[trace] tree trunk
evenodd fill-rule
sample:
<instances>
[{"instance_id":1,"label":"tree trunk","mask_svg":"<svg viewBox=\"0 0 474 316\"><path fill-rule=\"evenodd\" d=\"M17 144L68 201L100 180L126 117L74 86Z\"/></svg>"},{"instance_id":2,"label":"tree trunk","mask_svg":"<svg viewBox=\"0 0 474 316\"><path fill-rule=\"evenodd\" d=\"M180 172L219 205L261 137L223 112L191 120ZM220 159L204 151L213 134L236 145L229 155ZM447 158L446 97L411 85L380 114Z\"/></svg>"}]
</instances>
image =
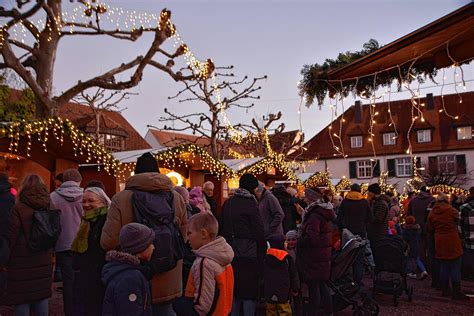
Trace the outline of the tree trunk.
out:
<instances>
[{"instance_id":1,"label":"tree trunk","mask_svg":"<svg viewBox=\"0 0 474 316\"><path fill-rule=\"evenodd\" d=\"M212 113L212 120L211 137L210 142L211 140L211 151L212 155L214 158L219 159L218 145L217 142L218 133L219 125L218 112L213 110Z\"/></svg>"},{"instance_id":2,"label":"tree trunk","mask_svg":"<svg viewBox=\"0 0 474 316\"><path fill-rule=\"evenodd\" d=\"M38 84L43 90L47 97L51 98L52 94L54 73L54 68L57 50L60 36L55 28L56 27L51 26L52 31L47 27L41 32L39 40L39 47L38 52L36 55L36 63L35 67L36 71L36 80ZM58 106L54 103L50 106L41 102L37 98L36 107L36 118L44 118L58 115ZM62 13L61 0L49 0L48 5L51 9L54 15L54 16L61 17ZM46 24L50 23L53 25L56 23L48 18Z\"/></svg>"}]
</instances>

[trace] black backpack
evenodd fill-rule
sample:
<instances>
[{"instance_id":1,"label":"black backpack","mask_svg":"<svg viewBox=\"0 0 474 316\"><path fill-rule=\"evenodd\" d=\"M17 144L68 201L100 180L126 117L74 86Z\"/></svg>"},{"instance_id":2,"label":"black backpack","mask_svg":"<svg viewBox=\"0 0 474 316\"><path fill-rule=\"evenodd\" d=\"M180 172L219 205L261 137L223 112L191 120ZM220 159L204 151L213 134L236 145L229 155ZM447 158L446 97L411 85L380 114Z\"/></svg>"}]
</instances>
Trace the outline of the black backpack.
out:
<instances>
[{"instance_id":1,"label":"black backpack","mask_svg":"<svg viewBox=\"0 0 474 316\"><path fill-rule=\"evenodd\" d=\"M185 243L175 219L174 200L173 192L169 191L159 192L146 192L137 190L133 192L132 201L134 216L134 221L145 225L153 229L155 233L155 237L154 244L155 248L150 263L156 273L160 273L168 271L176 267L178 261L184 258L185 248Z\"/></svg>"},{"instance_id":2,"label":"black backpack","mask_svg":"<svg viewBox=\"0 0 474 316\"><path fill-rule=\"evenodd\" d=\"M51 249L55 246L61 232L60 214L60 210L44 208L42 209L38 209L33 212L32 224L28 241L28 247L33 251L43 251Z\"/></svg>"}]
</instances>

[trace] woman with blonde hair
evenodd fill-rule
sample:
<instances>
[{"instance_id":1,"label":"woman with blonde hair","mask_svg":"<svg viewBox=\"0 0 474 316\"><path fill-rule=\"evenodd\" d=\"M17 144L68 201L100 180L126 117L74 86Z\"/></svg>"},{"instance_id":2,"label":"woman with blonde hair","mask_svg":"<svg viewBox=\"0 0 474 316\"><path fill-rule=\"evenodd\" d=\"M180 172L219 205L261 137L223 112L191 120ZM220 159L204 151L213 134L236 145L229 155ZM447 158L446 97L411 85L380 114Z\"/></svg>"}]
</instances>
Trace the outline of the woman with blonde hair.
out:
<instances>
[{"instance_id":1,"label":"woman with blonde hair","mask_svg":"<svg viewBox=\"0 0 474 316\"><path fill-rule=\"evenodd\" d=\"M446 194L440 193L436 198L436 202L428 216L427 231L434 234L435 246L435 258L439 260L440 266L440 280L443 296L449 296L452 294L452 298L456 300L466 300L470 299L461 292L461 260L463 253L462 243L458 232L459 212L449 204L449 199ZM450 292L449 281L451 281L452 289L452 293Z\"/></svg>"},{"instance_id":2,"label":"woman with blonde hair","mask_svg":"<svg viewBox=\"0 0 474 316\"><path fill-rule=\"evenodd\" d=\"M0 305L15 305L15 315L24 316L29 316L31 311L35 316L44 316L48 315L48 298L51 297L52 273L52 249L40 251L34 251L29 248L28 243L35 210L40 210L49 209L50 203L50 198L48 190L42 179L38 176L33 174L25 177L21 185L16 202L12 210L11 214L9 234L11 252L7 268L8 270L8 276L6 294L0 301Z\"/></svg>"}]
</instances>

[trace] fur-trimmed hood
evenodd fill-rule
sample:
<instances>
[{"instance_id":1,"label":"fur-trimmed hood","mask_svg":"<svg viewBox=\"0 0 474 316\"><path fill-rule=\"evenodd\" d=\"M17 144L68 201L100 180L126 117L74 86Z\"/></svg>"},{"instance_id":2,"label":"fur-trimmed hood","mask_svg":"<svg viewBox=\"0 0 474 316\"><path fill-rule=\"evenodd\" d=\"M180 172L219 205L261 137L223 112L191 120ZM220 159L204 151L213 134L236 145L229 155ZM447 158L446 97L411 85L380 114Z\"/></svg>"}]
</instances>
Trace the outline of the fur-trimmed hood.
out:
<instances>
[{"instance_id":1,"label":"fur-trimmed hood","mask_svg":"<svg viewBox=\"0 0 474 316\"><path fill-rule=\"evenodd\" d=\"M139 268L140 264L139 258L131 254L114 250L106 252L106 261L109 261L104 267L102 271L102 279L105 284L108 284L111 279L116 275L126 270L133 269L135 270Z\"/></svg>"}]
</instances>

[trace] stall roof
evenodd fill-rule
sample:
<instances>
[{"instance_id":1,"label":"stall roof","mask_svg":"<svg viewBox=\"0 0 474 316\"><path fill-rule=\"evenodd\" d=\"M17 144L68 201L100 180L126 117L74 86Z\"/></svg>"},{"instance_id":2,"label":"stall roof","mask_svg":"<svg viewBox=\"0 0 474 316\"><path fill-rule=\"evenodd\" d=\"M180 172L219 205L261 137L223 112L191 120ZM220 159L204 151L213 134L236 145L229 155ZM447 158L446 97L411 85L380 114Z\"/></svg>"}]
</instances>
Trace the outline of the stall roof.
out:
<instances>
[{"instance_id":1,"label":"stall roof","mask_svg":"<svg viewBox=\"0 0 474 316\"><path fill-rule=\"evenodd\" d=\"M452 58L457 62L465 61L474 57L474 1L447 15L426 25L421 28L386 45L370 54L359 59L345 66L334 69L328 73L328 80L341 80L366 76L383 70L410 62L416 59L416 64L420 64L428 61L433 63L438 69L447 67L452 65L453 61L447 56L447 45Z\"/></svg>"},{"instance_id":2,"label":"stall roof","mask_svg":"<svg viewBox=\"0 0 474 316\"><path fill-rule=\"evenodd\" d=\"M145 153L149 152L153 155L155 155L160 152L168 150L170 148L164 148L160 149L145 149L128 151L116 152L112 153L112 154L116 160L120 161L122 163L135 163L139 157Z\"/></svg>"},{"instance_id":3,"label":"stall roof","mask_svg":"<svg viewBox=\"0 0 474 316\"><path fill-rule=\"evenodd\" d=\"M265 158L261 157L256 157L252 158L234 159L227 159L221 160L224 164L235 172L239 171L260 161Z\"/></svg>"},{"instance_id":4,"label":"stall roof","mask_svg":"<svg viewBox=\"0 0 474 316\"><path fill-rule=\"evenodd\" d=\"M303 183L307 180L313 175L315 174L313 173L299 173L301 174L297 174L297 176L301 182L302 183Z\"/></svg>"}]
</instances>

